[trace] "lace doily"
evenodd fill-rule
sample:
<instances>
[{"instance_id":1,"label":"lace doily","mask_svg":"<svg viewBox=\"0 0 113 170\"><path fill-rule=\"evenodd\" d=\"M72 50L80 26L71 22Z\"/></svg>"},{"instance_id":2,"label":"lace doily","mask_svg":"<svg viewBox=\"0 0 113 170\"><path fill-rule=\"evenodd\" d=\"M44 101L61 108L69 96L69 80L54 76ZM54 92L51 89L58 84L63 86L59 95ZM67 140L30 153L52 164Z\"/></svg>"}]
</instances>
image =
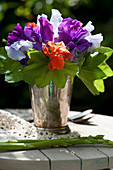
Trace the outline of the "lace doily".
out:
<instances>
[{"instance_id":1,"label":"lace doily","mask_svg":"<svg viewBox=\"0 0 113 170\"><path fill-rule=\"evenodd\" d=\"M69 134L61 135L56 134L48 131L37 130L35 126L31 123L30 123L19 117L10 113L10 112L4 110L0 110L0 140L6 140L11 139L9 140L20 139L36 139L41 140L46 139L50 139L67 138L78 138L79 136L78 132L70 132Z\"/></svg>"}]
</instances>

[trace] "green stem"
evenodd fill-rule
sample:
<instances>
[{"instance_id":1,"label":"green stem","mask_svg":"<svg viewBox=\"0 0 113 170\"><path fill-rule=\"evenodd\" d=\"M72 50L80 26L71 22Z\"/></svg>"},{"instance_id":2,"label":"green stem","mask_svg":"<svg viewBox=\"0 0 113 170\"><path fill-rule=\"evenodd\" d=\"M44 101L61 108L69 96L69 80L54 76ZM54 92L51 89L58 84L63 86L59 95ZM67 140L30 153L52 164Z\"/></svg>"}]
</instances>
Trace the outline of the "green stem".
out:
<instances>
[{"instance_id":1,"label":"green stem","mask_svg":"<svg viewBox=\"0 0 113 170\"><path fill-rule=\"evenodd\" d=\"M45 140L15 140L17 141L10 140L6 142L0 142L0 150L22 150L33 149L37 149L49 147L60 146L66 146L80 144L98 144L109 145L113 147L113 141L108 140L104 140L103 137L103 135L98 135L94 137L91 136L91 137L74 138L63 138L59 139Z\"/></svg>"}]
</instances>

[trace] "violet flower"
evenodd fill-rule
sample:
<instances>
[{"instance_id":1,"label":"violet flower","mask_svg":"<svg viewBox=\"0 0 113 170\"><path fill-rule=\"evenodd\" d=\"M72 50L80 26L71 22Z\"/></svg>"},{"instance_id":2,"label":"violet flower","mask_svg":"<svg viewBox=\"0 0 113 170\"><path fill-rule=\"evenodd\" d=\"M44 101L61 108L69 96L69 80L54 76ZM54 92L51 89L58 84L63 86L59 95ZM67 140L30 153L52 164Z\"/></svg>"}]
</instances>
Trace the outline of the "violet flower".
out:
<instances>
[{"instance_id":1,"label":"violet flower","mask_svg":"<svg viewBox=\"0 0 113 170\"><path fill-rule=\"evenodd\" d=\"M8 43L8 47L9 46L14 43L14 42L19 41L23 39L24 39L24 32L22 28L19 23L17 25L12 32L13 33L9 33L7 38L8 42L7 45Z\"/></svg>"},{"instance_id":2,"label":"violet flower","mask_svg":"<svg viewBox=\"0 0 113 170\"><path fill-rule=\"evenodd\" d=\"M87 30L82 28L82 23L77 20L74 20L70 18L65 18L65 20L64 18L58 28L58 35L59 35L55 40L55 42L59 42L62 41L66 44L65 45L69 47L69 51L74 54L71 60L74 61L77 56L79 55L81 56L85 50L89 48L89 47L93 44L88 41L89 40L84 39L85 35L89 32Z\"/></svg>"},{"instance_id":3,"label":"violet flower","mask_svg":"<svg viewBox=\"0 0 113 170\"><path fill-rule=\"evenodd\" d=\"M42 44L41 34L40 36L39 29L39 25L38 27L35 23L36 26L34 28L32 22L31 25L30 23L28 27L27 24L25 25L24 30L24 39L28 40L32 42L33 42L33 48L40 51L41 49L42 51L42 47L43 49L41 42Z\"/></svg>"},{"instance_id":4,"label":"violet flower","mask_svg":"<svg viewBox=\"0 0 113 170\"><path fill-rule=\"evenodd\" d=\"M61 16L62 14L56 9L52 9L52 14L49 22L48 18L47 20L47 15L44 14L40 15L42 16L38 15L37 20L37 24L40 28L40 33L42 38L42 42L46 43L46 45L48 41L52 41L55 42L54 40L57 36L58 38L58 27L61 22L62 22L63 18Z\"/></svg>"},{"instance_id":5,"label":"violet flower","mask_svg":"<svg viewBox=\"0 0 113 170\"><path fill-rule=\"evenodd\" d=\"M28 60L28 56L26 55L29 50L29 48L33 48L38 50L42 50L43 47L41 43L41 37L39 33L39 27L37 26L33 27L33 23L29 24L30 26L25 25L24 30L22 28L19 23L17 25L12 32L11 34L10 32L7 38L8 40L8 46L5 46L5 48L7 52L8 57L14 60L16 60L20 61L23 65L26 65Z\"/></svg>"},{"instance_id":6,"label":"violet flower","mask_svg":"<svg viewBox=\"0 0 113 170\"><path fill-rule=\"evenodd\" d=\"M18 60L21 61L22 59L22 63L26 64L28 57L26 54L29 50L29 48L33 48L39 51L43 49L43 45L41 44L45 43L47 45L48 41L51 41L55 43L63 42L69 49L70 50L68 51L75 55L71 58L72 63L73 62L78 62L85 50L91 51L92 53L93 49L101 47L100 46L100 44L103 39L102 35L100 34L93 35L90 33L94 30L94 26L93 26L91 21L90 21L85 25L87 26L82 27L82 23L80 21L71 19L72 18L67 18L63 19L61 16L63 15L57 10L52 8L52 13L50 21L47 19L47 15L43 14L42 15L38 15L37 20L37 24L33 23L27 23L24 28L24 31L22 28L19 23L17 25L12 32L13 33L9 33L8 38L8 44L5 48L7 51L8 56L14 60ZM25 50L23 52L23 49L27 49ZM17 51L17 47L19 47L18 49Z\"/></svg>"},{"instance_id":7,"label":"violet flower","mask_svg":"<svg viewBox=\"0 0 113 170\"><path fill-rule=\"evenodd\" d=\"M47 41L52 41L53 40L53 36L54 32L53 34L53 28L52 24L49 23L48 19L42 16L37 20L39 20L40 26L40 35L41 33L42 42L46 44L49 42Z\"/></svg>"}]
</instances>

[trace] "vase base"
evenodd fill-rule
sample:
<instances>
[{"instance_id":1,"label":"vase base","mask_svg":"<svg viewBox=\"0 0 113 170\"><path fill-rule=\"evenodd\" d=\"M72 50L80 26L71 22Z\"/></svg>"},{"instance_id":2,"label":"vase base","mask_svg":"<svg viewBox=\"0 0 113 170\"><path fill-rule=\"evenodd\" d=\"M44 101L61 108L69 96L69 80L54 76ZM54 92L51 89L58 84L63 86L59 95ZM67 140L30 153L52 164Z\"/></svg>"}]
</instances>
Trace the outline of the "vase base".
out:
<instances>
[{"instance_id":1,"label":"vase base","mask_svg":"<svg viewBox=\"0 0 113 170\"><path fill-rule=\"evenodd\" d=\"M53 128L46 128L36 127L37 131L39 131L42 132L40 131L45 132L43 131L54 133L60 135L66 134L70 133L70 129L68 125L67 125L63 127Z\"/></svg>"},{"instance_id":2,"label":"vase base","mask_svg":"<svg viewBox=\"0 0 113 170\"><path fill-rule=\"evenodd\" d=\"M48 140L53 139L68 138L78 138L80 137L80 133L79 135L78 131L71 131L69 127L67 126L60 128L54 128L50 129L48 128L44 128L36 127L37 137L38 140Z\"/></svg>"}]
</instances>

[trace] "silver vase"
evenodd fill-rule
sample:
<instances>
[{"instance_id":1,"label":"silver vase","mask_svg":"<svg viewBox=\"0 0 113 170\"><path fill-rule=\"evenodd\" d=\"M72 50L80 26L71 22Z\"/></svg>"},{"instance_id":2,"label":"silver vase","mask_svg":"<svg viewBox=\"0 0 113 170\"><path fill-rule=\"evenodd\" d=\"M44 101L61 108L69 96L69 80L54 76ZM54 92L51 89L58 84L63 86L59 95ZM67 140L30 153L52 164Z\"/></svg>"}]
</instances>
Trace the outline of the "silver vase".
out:
<instances>
[{"instance_id":1,"label":"silver vase","mask_svg":"<svg viewBox=\"0 0 113 170\"><path fill-rule=\"evenodd\" d=\"M67 125L68 115L68 113L70 109L70 105L72 93L73 81L73 77L68 77L64 88L58 88L54 83L53 85L52 80L46 87L42 88L37 88L37 86L35 84L30 86L31 101L34 124L37 128L44 129L54 132L61 133L65 133L69 132L69 129Z\"/></svg>"}]
</instances>

